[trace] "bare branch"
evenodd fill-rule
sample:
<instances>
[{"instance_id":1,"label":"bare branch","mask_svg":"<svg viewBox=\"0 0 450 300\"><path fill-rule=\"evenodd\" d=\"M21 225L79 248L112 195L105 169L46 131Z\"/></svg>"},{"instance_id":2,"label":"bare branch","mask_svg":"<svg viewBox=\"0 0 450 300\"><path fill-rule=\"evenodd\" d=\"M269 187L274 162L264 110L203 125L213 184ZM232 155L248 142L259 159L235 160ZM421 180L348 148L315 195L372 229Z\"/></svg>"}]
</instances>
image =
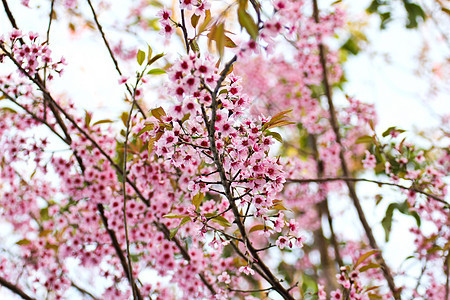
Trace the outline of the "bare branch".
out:
<instances>
[{"instance_id":1,"label":"bare branch","mask_svg":"<svg viewBox=\"0 0 450 300\"><path fill-rule=\"evenodd\" d=\"M36 299L29 296L18 287L18 286L11 283L4 278L2 277L0 277L0 285L4 286L5 287L22 298L28 300L34 300Z\"/></svg>"},{"instance_id":2,"label":"bare branch","mask_svg":"<svg viewBox=\"0 0 450 300\"><path fill-rule=\"evenodd\" d=\"M127 120L126 125L126 132L125 137L123 158L122 179L123 205L123 214L125 235L126 245L127 261L128 259L129 278L130 283L134 283L132 264L131 262L130 245L128 234L127 219L126 206L127 202L126 185L126 180L125 180L127 173L126 169L127 167L128 142L128 139L130 130L130 126L132 114L134 109L135 101L133 101ZM133 298L137 300L139 292L135 284L131 284L133 294Z\"/></svg>"},{"instance_id":3,"label":"bare branch","mask_svg":"<svg viewBox=\"0 0 450 300\"><path fill-rule=\"evenodd\" d=\"M330 85L328 81L326 60L324 47L322 43L319 43L319 48L320 62L323 74L323 85L328 103L330 119L330 123L336 137L336 141L339 145L339 155L341 163L342 172L346 178L350 178L350 172L347 165L344 154L344 150L342 142L335 110L332 98ZM365 214L361 206L360 201L356 193L354 183L346 181L350 196L357 211L360 220L370 244L373 249L380 249L375 239L371 228L367 221ZM386 263L380 251L377 256L377 259L381 266L384 276L395 299L400 300L401 299L400 292L396 287L392 273L389 267ZM313 16L316 23L319 24L319 12L317 0L313 0Z\"/></svg>"},{"instance_id":4,"label":"bare branch","mask_svg":"<svg viewBox=\"0 0 450 300\"><path fill-rule=\"evenodd\" d=\"M440 202L446 205L450 208L450 204L443 199L437 196L419 189L413 186L408 187L406 186L394 183L368 179L364 178L340 177L329 177L325 178L317 178L295 179L286 179L287 183L291 182L292 183L299 183L303 184L310 183L321 183L335 181L358 182L365 182L374 183L379 185L383 185L394 186L402 189L409 190L425 195L428 197Z\"/></svg>"},{"instance_id":5,"label":"bare branch","mask_svg":"<svg viewBox=\"0 0 450 300\"><path fill-rule=\"evenodd\" d=\"M89 6L93 15L94 20L101 35L105 45L107 49L117 71L120 76L122 76L122 73L119 67L117 59L116 59L103 30L103 29L97 17L97 15L92 4L90 0L87 0ZM134 98L133 101L134 101L136 106L144 118L146 118L146 116L145 112L139 104ZM128 91L132 97L133 93L129 85L127 84L126 83L126 87Z\"/></svg>"},{"instance_id":6,"label":"bare branch","mask_svg":"<svg viewBox=\"0 0 450 300\"><path fill-rule=\"evenodd\" d=\"M81 287L72 281L71 282L72 287L73 287L81 293L87 295L93 299L96 300L99 298L96 297L91 293L85 289Z\"/></svg>"},{"instance_id":7,"label":"bare branch","mask_svg":"<svg viewBox=\"0 0 450 300\"><path fill-rule=\"evenodd\" d=\"M131 276L130 275L130 270L127 264L127 260L124 255L116 236L115 232L111 229L108 226L108 221L104 213L104 209L102 204L98 203L100 204L97 204L97 208L100 214L101 219L105 228L109 235L111 239L112 245L120 261L125 274L130 283L130 285L134 286L133 288L136 292L136 297L137 299L141 300L143 299L138 288L137 287L135 282L130 280Z\"/></svg>"}]
</instances>

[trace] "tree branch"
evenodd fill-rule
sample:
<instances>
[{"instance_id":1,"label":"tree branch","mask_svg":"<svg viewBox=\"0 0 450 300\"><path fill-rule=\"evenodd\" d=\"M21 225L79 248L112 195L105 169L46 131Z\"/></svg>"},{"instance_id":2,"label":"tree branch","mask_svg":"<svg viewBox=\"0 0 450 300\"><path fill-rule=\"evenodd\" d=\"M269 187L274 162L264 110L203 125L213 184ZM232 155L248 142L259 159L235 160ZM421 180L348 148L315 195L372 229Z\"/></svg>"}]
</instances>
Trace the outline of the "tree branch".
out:
<instances>
[{"instance_id":1,"label":"tree branch","mask_svg":"<svg viewBox=\"0 0 450 300\"><path fill-rule=\"evenodd\" d=\"M202 109L204 122L208 132L208 137L211 151L213 155L215 165L219 173L222 185L224 188L227 199L232 209L235 220L236 223L247 248L254 260L254 264L258 265L266 276L265 277L277 292L285 299L294 299L289 293L281 284L280 282L262 260L256 250L253 246L246 232L245 227L240 218L240 214L233 197L231 190L230 182L227 178L225 171L216 146L215 135L215 124L217 113L217 95L222 83L225 79L234 62L238 59L235 55L226 65L218 81L214 90L211 94L212 99L211 108L211 119L209 123L204 108Z\"/></svg>"},{"instance_id":2,"label":"tree branch","mask_svg":"<svg viewBox=\"0 0 450 300\"><path fill-rule=\"evenodd\" d=\"M323 85L328 103L330 118L330 124L335 134L336 140L339 146L339 155L341 163L342 172L346 178L350 178L350 172L347 165L344 154L344 150L342 142L333 101L332 98L330 85L328 81L325 53L323 44L320 41L319 46L320 63L322 68L323 78ZM367 221L365 214L361 206L360 201L356 193L354 183L346 181L350 196L357 211L359 218L368 238L370 246L374 249L379 249L378 245L375 239L370 226ZM380 251L377 256L377 259L382 267L382 271L392 293L394 298L397 300L401 300L400 292L396 287L390 268L386 263ZM317 0L313 0L313 16L316 23L319 24L319 12Z\"/></svg>"},{"instance_id":3,"label":"tree branch","mask_svg":"<svg viewBox=\"0 0 450 300\"><path fill-rule=\"evenodd\" d=\"M123 160L122 177L123 202L123 211L124 225L126 245L127 261L128 259L129 278L130 283L134 283L135 281L133 277L133 271L132 267L130 250L129 243L130 245L128 234L127 220L126 207L127 202L126 185L126 180L125 180L127 173L126 169L127 169L128 140L130 130L130 126L132 114L134 109L135 101L133 101L131 107L127 120L126 125L126 130L124 146ZM136 299L138 298L138 293L136 285L132 284L131 286L133 294L133 298Z\"/></svg>"},{"instance_id":4,"label":"tree branch","mask_svg":"<svg viewBox=\"0 0 450 300\"><path fill-rule=\"evenodd\" d=\"M9 8L8 4L6 0L2 0L2 1L4 8L6 14L11 24L15 29L19 29L15 20L14 16L12 14L11 10Z\"/></svg>"},{"instance_id":5,"label":"tree branch","mask_svg":"<svg viewBox=\"0 0 450 300\"><path fill-rule=\"evenodd\" d=\"M130 284L136 292L136 298L140 300L144 300L140 293L139 289L137 287L135 282L131 281L130 270L127 264L127 260L124 255L116 236L115 232L108 227L108 222L106 217L104 213L104 209L102 204L98 203L100 204L97 204L97 208L100 214L102 222L111 239L112 245L120 261L125 274Z\"/></svg>"},{"instance_id":6,"label":"tree branch","mask_svg":"<svg viewBox=\"0 0 450 300\"><path fill-rule=\"evenodd\" d=\"M333 276L336 272L335 264L331 264L328 252L328 244L323 233L322 218L323 214L327 214L331 235L330 241L331 240L335 253L335 257L340 267L343 265L335 235L332 224L332 218L329 211L328 202L328 198L325 196L323 200L319 203L316 206L319 216L320 227L314 232L315 240L317 239L317 246L318 246L321 259L321 264L327 284L326 286L327 298L331 291L336 289L337 287L335 276ZM317 167L317 177L322 178L324 174L324 164L320 157L317 145L317 141L315 136L311 134L309 138L311 141L312 148Z\"/></svg>"},{"instance_id":7,"label":"tree branch","mask_svg":"<svg viewBox=\"0 0 450 300\"><path fill-rule=\"evenodd\" d=\"M22 109L35 120L43 124L49 128L53 133L65 143L68 144L68 141L61 135L45 120L39 117L28 109L23 105L21 104L15 99L8 94L1 88L0 87L0 92L10 101L21 108Z\"/></svg>"},{"instance_id":8,"label":"tree branch","mask_svg":"<svg viewBox=\"0 0 450 300\"><path fill-rule=\"evenodd\" d=\"M287 183L299 183L303 184L310 183L321 183L335 181L358 182L365 182L374 183L380 185L385 185L397 187L402 189L409 190L425 195L428 197L440 202L446 205L450 208L450 204L443 199L437 196L419 189L413 186L409 187L402 185L394 183L368 179L364 178L340 177L328 177L324 178L318 178L296 179L286 179Z\"/></svg>"},{"instance_id":9,"label":"tree branch","mask_svg":"<svg viewBox=\"0 0 450 300\"><path fill-rule=\"evenodd\" d=\"M26 300L35 300L35 299L29 296L24 292L17 286L11 283L4 278L2 277L0 277L0 285L4 286L5 287L22 298Z\"/></svg>"}]
</instances>

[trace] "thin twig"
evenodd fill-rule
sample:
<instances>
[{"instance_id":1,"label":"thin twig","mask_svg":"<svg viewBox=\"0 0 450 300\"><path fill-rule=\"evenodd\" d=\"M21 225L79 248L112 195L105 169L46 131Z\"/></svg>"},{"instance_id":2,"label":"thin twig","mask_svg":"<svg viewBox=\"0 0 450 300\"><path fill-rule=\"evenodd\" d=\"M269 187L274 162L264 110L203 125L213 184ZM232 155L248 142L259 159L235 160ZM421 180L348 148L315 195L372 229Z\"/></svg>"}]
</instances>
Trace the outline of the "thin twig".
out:
<instances>
[{"instance_id":1,"label":"thin twig","mask_svg":"<svg viewBox=\"0 0 450 300\"><path fill-rule=\"evenodd\" d=\"M188 35L186 26L185 21L184 9L181 9L181 14L182 26L181 26L183 33L184 43L185 41L186 52L189 54L190 47L189 46Z\"/></svg>"},{"instance_id":2,"label":"thin twig","mask_svg":"<svg viewBox=\"0 0 450 300\"><path fill-rule=\"evenodd\" d=\"M87 295L92 298L92 299L97 300L98 298L94 296L94 295L85 289L77 285L75 282L71 281L71 285L81 293Z\"/></svg>"},{"instance_id":3,"label":"thin twig","mask_svg":"<svg viewBox=\"0 0 450 300\"><path fill-rule=\"evenodd\" d=\"M11 283L4 278L2 277L0 277L0 285L4 286L5 287L22 298L26 300L35 300L35 299L29 296L18 287L18 286Z\"/></svg>"},{"instance_id":4,"label":"thin twig","mask_svg":"<svg viewBox=\"0 0 450 300\"><path fill-rule=\"evenodd\" d=\"M325 196L321 202L317 204L318 213L321 226L315 233L318 239L318 245L321 258L321 264L323 267L324 273L327 283L326 289L328 296L331 292L331 291L336 289L336 281L333 275L336 271L334 265L330 263L328 252L328 245L323 233L322 218L323 214L327 214L327 219L330 230L330 240L335 253L335 259L341 268L343 264L333 225L333 219L330 213L328 203L328 198ZM316 136L310 133L309 138L311 142L314 157L317 167L317 174L319 178L323 178L324 174L324 163L320 158Z\"/></svg>"},{"instance_id":5,"label":"thin twig","mask_svg":"<svg viewBox=\"0 0 450 300\"><path fill-rule=\"evenodd\" d=\"M394 186L402 189L409 190L425 195L428 197L440 202L446 205L450 208L450 204L443 199L437 196L419 189L413 186L409 187L402 185L394 183L368 179L364 178L340 177L326 177L324 178L317 178L295 179L286 179L287 183L291 182L294 183L319 183L335 181L358 182L365 182L374 183L380 185L385 185Z\"/></svg>"},{"instance_id":6,"label":"thin twig","mask_svg":"<svg viewBox=\"0 0 450 300\"><path fill-rule=\"evenodd\" d=\"M128 235L127 218L126 208L127 200L126 185L127 165L128 143L128 139L130 130L130 126L132 114L134 109L135 101L133 101L131 107L127 120L126 125L126 130L124 146L123 160L122 179L123 201L123 211L124 225L126 245L127 261L128 259L129 278L130 283L134 283L133 271L132 267L130 249L130 244ZM133 284L131 284L133 294L133 298L136 299L138 292L136 291L137 287Z\"/></svg>"},{"instance_id":7,"label":"thin twig","mask_svg":"<svg viewBox=\"0 0 450 300\"><path fill-rule=\"evenodd\" d=\"M243 259L247 261L248 259L248 257L243 253L242 252L236 244L234 244L234 242L229 240L230 243L229 243L237 254ZM270 282L270 280L268 276L256 265L253 265L252 268L254 270L263 278L268 282Z\"/></svg>"},{"instance_id":8,"label":"thin twig","mask_svg":"<svg viewBox=\"0 0 450 300\"><path fill-rule=\"evenodd\" d=\"M266 292L274 289L272 288L274 287L271 287L262 289L248 290L242 290L230 288L228 288L228 290L241 293L247 293L262 292Z\"/></svg>"},{"instance_id":9,"label":"thin twig","mask_svg":"<svg viewBox=\"0 0 450 300\"><path fill-rule=\"evenodd\" d=\"M1 88L0 87L0 91L6 98L7 99L15 104L25 111L28 114L35 120L45 125L58 137L65 143L68 144L68 141L61 135L45 120L39 117L28 109L23 105L18 102Z\"/></svg>"},{"instance_id":10,"label":"thin twig","mask_svg":"<svg viewBox=\"0 0 450 300\"><path fill-rule=\"evenodd\" d=\"M51 3L49 18L49 20L46 35L46 39L47 43L48 43L50 35L50 31L52 23L54 11L54 4L55 0L52 0Z\"/></svg>"},{"instance_id":11,"label":"thin twig","mask_svg":"<svg viewBox=\"0 0 450 300\"><path fill-rule=\"evenodd\" d=\"M104 209L102 204L98 203L97 208L100 214L101 219L105 228L109 235L111 239L112 245L120 261L125 274L131 285L134 286L137 284L129 279L132 277L130 275L130 271L127 264L127 260L124 255L114 231L108 227L108 221L104 213ZM137 298L141 300L143 299L137 286L132 289L135 289L137 294Z\"/></svg>"},{"instance_id":12,"label":"thin twig","mask_svg":"<svg viewBox=\"0 0 450 300\"><path fill-rule=\"evenodd\" d=\"M52 24L54 9L54 0L52 0L51 3L50 7L49 20L46 35L46 44L48 45L49 43L51 26ZM48 66L47 62L45 62L43 71L44 73L43 78L43 82L44 86L46 85L46 81L47 77L46 73L47 71L47 66ZM44 97L44 118L46 118L46 106L47 104Z\"/></svg>"},{"instance_id":13,"label":"thin twig","mask_svg":"<svg viewBox=\"0 0 450 300\"><path fill-rule=\"evenodd\" d=\"M8 19L9 19L11 24L15 29L19 29L15 20L15 19L10 10L8 4L6 0L2 0L2 1L4 8L5 12L7 15Z\"/></svg>"},{"instance_id":14,"label":"thin twig","mask_svg":"<svg viewBox=\"0 0 450 300\"><path fill-rule=\"evenodd\" d=\"M117 59L116 59L107 39L104 32L102 27L97 17L97 15L93 6L90 0L87 0L89 6L93 15L94 20L101 35L104 43L108 51L110 56L119 75L122 76L122 73L119 67ZM133 99L134 102L136 102L135 104L138 109L144 118L146 118L146 115L144 111L137 101L137 100ZM133 93L129 85L127 84L126 83L126 87L131 97Z\"/></svg>"}]
</instances>

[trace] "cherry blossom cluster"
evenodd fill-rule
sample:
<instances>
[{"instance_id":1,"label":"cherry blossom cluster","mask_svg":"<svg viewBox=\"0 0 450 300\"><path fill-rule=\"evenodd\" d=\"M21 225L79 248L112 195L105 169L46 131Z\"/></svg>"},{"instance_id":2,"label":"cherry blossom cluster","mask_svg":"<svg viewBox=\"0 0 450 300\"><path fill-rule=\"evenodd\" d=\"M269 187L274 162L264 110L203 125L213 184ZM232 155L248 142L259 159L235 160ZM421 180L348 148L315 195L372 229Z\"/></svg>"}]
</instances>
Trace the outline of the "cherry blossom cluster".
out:
<instances>
[{"instance_id":1,"label":"cherry blossom cluster","mask_svg":"<svg viewBox=\"0 0 450 300\"><path fill-rule=\"evenodd\" d=\"M56 62L53 62L51 55L51 51L48 47L45 42L39 42L39 38L38 34L31 32L25 35L19 30L14 29L8 37L0 36L0 43L4 48L8 48L10 54L14 56L21 68L31 76L33 76L44 68L50 71L47 78L49 80L53 79L53 75L52 72L57 73L61 75L63 71L62 67L65 63L65 59L63 58ZM1 61L6 54L0 54L0 61ZM24 39L28 39L29 43L24 43ZM18 73L24 73L20 69Z\"/></svg>"},{"instance_id":2,"label":"cherry blossom cluster","mask_svg":"<svg viewBox=\"0 0 450 300\"><path fill-rule=\"evenodd\" d=\"M167 161L184 173L179 184L181 189L194 195L211 191L213 187L219 185L220 176L215 171L211 148L210 131L207 127L210 121L207 115L211 110L212 97L211 93L219 77L218 71L210 59L199 59L194 53L175 63L167 75L171 80L168 89L178 101L168 112L157 120L154 116L140 126L149 130L141 135L146 140L154 141L153 152ZM255 215L267 221L271 218L265 215L276 203L275 195L283 188L284 177L281 162L268 156L269 147L273 142L273 138L264 134L264 123L270 120L264 118L259 121L244 120L242 114L249 102L248 97L240 92L239 78L230 74L218 92L217 101L219 107L216 112L214 140L233 192L233 196L238 198L241 208L251 204L255 210ZM282 212L276 219L272 218L278 233L286 226ZM282 248L290 241L281 238L278 242ZM202 208L202 212L207 214L211 212L207 207ZM299 228L292 228L292 232L296 233Z\"/></svg>"}]
</instances>

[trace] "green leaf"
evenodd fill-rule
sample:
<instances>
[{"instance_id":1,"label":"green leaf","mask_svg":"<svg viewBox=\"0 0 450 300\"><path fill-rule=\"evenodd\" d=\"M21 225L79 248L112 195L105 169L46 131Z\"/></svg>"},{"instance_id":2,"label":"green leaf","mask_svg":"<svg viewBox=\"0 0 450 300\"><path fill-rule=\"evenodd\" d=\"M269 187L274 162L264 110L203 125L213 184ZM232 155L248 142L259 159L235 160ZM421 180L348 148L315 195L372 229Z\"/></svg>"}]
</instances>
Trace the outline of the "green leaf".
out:
<instances>
[{"instance_id":1,"label":"green leaf","mask_svg":"<svg viewBox=\"0 0 450 300\"><path fill-rule=\"evenodd\" d=\"M200 192L201 193L199 193L193 197L192 202L192 203L195 207L195 208L197 211L205 195L204 194Z\"/></svg>"},{"instance_id":2,"label":"green leaf","mask_svg":"<svg viewBox=\"0 0 450 300\"><path fill-rule=\"evenodd\" d=\"M147 1L147 3L155 7L159 8L163 8L164 7L164 3L163 5L160 1L154 0L150 0L152 1Z\"/></svg>"},{"instance_id":3,"label":"green leaf","mask_svg":"<svg viewBox=\"0 0 450 300\"><path fill-rule=\"evenodd\" d=\"M210 220L224 227L230 227L233 225L224 217L219 215L219 216L216 217Z\"/></svg>"},{"instance_id":4,"label":"green leaf","mask_svg":"<svg viewBox=\"0 0 450 300\"><path fill-rule=\"evenodd\" d=\"M309 275L305 273L303 273L302 276L302 284L301 288L302 292L306 295L309 294L313 294L317 293L318 289L318 287L316 279ZM309 299L311 298L306 297L302 299Z\"/></svg>"},{"instance_id":5,"label":"green leaf","mask_svg":"<svg viewBox=\"0 0 450 300\"><path fill-rule=\"evenodd\" d=\"M224 23L220 23L217 27L215 31L215 38L216 44L220 57L222 57L224 53L225 41L225 34Z\"/></svg>"},{"instance_id":6,"label":"green leaf","mask_svg":"<svg viewBox=\"0 0 450 300\"><path fill-rule=\"evenodd\" d=\"M224 53L224 49L226 41L225 40L225 34L224 23L222 22L223 23L216 24L212 26L210 31L207 36L208 38L208 47L211 47L212 41L215 41L217 50L218 51L220 56L222 57Z\"/></svg>"},{"instance_id":7,"label":"green leaf","mask_svg":"<svg viewBox=\"0 0 450 300\"><path fill-rule=\"evenodd\" d=\"M389 10L388 12L382 13L379 14L381 21L380 25L380 29L386 29L386 25L392 20L391 17L391 13Z\"/></svg>"},{"instance_id":8,"label":"green leaf","mask_svg":"<svg viewBox=\"0 0 450 300\"><path fill-rule=\"evenodd\" d=\"M354 268L356 269L358 265L365 261L367 258L381 251L379 250L373 250L369 251L363 254L358 258L356 263L355 264Z\"/></svg>"},{"instance_id":9,"label":"green leaf","mask_svg":"<svg viewBox=\"0 0 450 300\"><path fill-rule=\"evenodd\" d=\"M141 255L133 254L131 254L130 257L132 262L139 262L139 259Z\"/></svg>"},{"instance_id":10,"label":"green leaf","mask_svg":"<svg viewBox=\"0 0 450 300\"><path fill-rule=\"evenodd\" d=\"M416 221L417 226L420 227L421 225L421 221L420 217L417 212L413 211L411 212L410 210L410 215L414 217Z\"/></svg>"},{"instance_id":11,"label":"green leaf","mask_svg":"<svg viewBox=\"0 0 450 300\"><path fill-rule=\"evenodd\" d=\"M201 17L195 14L193 14L191 18L191 24L194 29L198 24L200 18Z\"/></svg>"},{"instance_id":12,"label":"green leaf","mask_svg":"<svg viewBox=\"0 0 450 300\"><path fill-rule=\"evenodd\" d=\"M85 111L85 124L87 128L88 126L89 128L92 117L92 113L91 113L86 110Z\"/></svg>"},{"instance_id":13,"label":"green leaf","mask_svg":"<svg viewBox=\"0 0 450 300\"><path fill-rule=\"evenodd\" d=\"M96 122L93 124L91 125L93 126L101 124L109 123L113 123L114 121L107 119L103 119L105 120L100 120Z\"/></svg>"},{"instance_id":14,"label":"green leaf","mask_svg":"<svg viewBox=\"0 0 450 300\"><path fill-rule=\"evenodd\" d=\"M156 108L151 110L150 112L152 116L153 116L160 121L163 122L161 118L162 116L166 116L166 114L163 108L162 107L158 107Z\"/></svg>"},{"instance_id":15,"label":"green leaf","mask_svg":"<svg viewBox=\"0 0 450 300\"><path fill-rule=\"evenodd\" d=\"M395 204L394 203L389 205L386 211L385 217L382 219L381 223L385 231L385 241L387 242L389 239L390 232L392 227L393 213L393 212L395 208Z\"/></svg>"},{"instance_id":16,"label":"green leaf","mask_svg":"<svg viewBox=\"0 0 450 300\"><path fill-rule=\"evenodd\" d=\"M359 269L359 273L360 271L361 273L366 271L370 269L379 268L381 268L381 265L373 263L369 263L368 265L363 266Z\"/></svg>"},{"instance_id":17,"label":"green leaf","mask_svg":"<svg viewBox=\"0 0 450 300\"><path fill-rule=\"evenodd\" d=\"M139 136L146 132L151 131L149 130L153 130L154 126L153 124L149 124L145 126L143 126L145 127L141 129L137 134L137 136Z\"/></svg>"},{"instance_id":18,"label":"green leaf","mask_svg":"<svg viewBox=\"0 0 450 300\"><path fill-rule=\"evenodd\" d=\"M150 45L148 45L148 59L149 61L152 56L153 51Z\"/></svg>"},{"instance_id":19,"label":"green leaf","mask_svg":"<svg viewBox=\"0 0 450 300\"><path fill-rule=\"evenodd\" d=\"M270 209L283 210L288 210L283 204L279 203L277 203L270 207Z\"/></svg>"},{"instance_id":20,"label":"green leaf","mask_svg":"<svg viewBox=\"0 0 450 300\"><path fill-rule=\"evenodd\" d=\"M49 214L48 207L47 207L40 209L40 217L42 221L46 221L50 219Z\"/></svg>"},{"instance_id":21,"label":"green leaf","mask_svg":"<svg viewBox=\"0 0 450 300\"><path fill-rule=\"evenodd\" d=\"M148 153L149 157L151 156L154 146L155 140L156 142L155 138L151 138L148 142L147 149L148 149Z\"/></svg>"},{"instance_id":22,"label":"green leaf","mask_svg":"<svg viewBox=\"0 0 450 300\"><path fill-rule=\"evenodd\" d=\"M381 4L379 0L373 0L369 6L366 10L369 14L375 13L378 12L378 8L382 5L384 5L382 2Z\"/></svg>"},{"instance_id":23,"label":"green leaf","mask_svg":"<svg viewBox=\"0 0 450 300\"><path fill-rule=\"evenodd\" d=\"M59 247L58 245L50 244L46 244L45 247L45 249L51 249L55 251L56 252L58 251Z\"/></svg>"},{"instance_id":24,"label":"green leaf","mask_svg":"<svg viewBox=\"0 0 450 300\"><path fill-rule=\"evenodd\" d=\"M280 122L287 122L291 124L293 122L289 122L284 119L287 118L287 114L291 112L292 110L293 109L284 111L278 113L271 118L268 122L264 123L262 129L264 130L280 126L288 125L289 124L280 125L279 126Z\"/></svg>"},{"instance_id":25,"label":"green leaf","mask_svg":"<svg viewBox=\"0 0 450 300\"><path fill-rule=\"evenodd\" d=\"M187 216L183 218L178 226L179 227L180 227L186 223L191 221L191 218L188 216Z\"/></svg>"},{"instance_id":26,"label":"green leaf","mask_svg":"<svg viewBox=\"0 0 450 300\"><path fill-rule=\"evenodd\" d=\"M357 55L360 51L361 49L358 44L354 36L351 36L341 47L341 49L343 49L349 52L354 55Z\"/></svg>"},{"instance_id":27,"label":"green leaf","mask_svg":"<svg viewBox=\"0 0 450 300\"><path fill-rule=\"evenodd\" d=\"M144 52L141 50L139 50L137 54L137 61L139 65L142 65L143 61L144 63L145 57L145 52Z\"/></svg>"},{"instance_id":28,"label":"green leaf","mask_svg":"<svg viewBox=\"0 0 450 300\"><path fill-rule=\"evenodd\" d=\"M147 22L148 27L154 29L152 30L159 31L160 29L159 22L159 18L155 18L151 19L148 19Z\"/></svg>"},{"instance_id":29,"label":"green leaf","mask_svg":"<svg viewBox=\"0 0 450 300\"><path fill-rule=\"evenodd\" d=\"M166 73L166 71L162 69L152 69L146 74L151 75L161 75Z\"/></svg>"},{"instance_id":30,"label":"green leaf","mask_svg":"<svg viewBox=\"0 0 450 300\"><path fill-rule=\"evenodd\" d=\"M281 143L283 142L281 135L279 133L270 131L268 130L267 129L264 133L265 136L271 136L275 139Z\"/></svg>"},{"instance_id":31,"label":"green leaf","mask_svg":"<svg viewBox=\"0 0 450 300\"><path fill-rule=\"evenodd\" d=\"M182 215L171 213L165 215L162 217L169 218L181 218L190 217L186 215Z\"/></svg>"},{"instance_id":32,"label":"green leaf","mask_svg":"<svg viewBox=\"0 0 450 300\"><path fill-rule=\"evenodd\" d=\"M194 39L193 39L189 41L189 44L191 48L194 52L199 52L200 50L200 49L196 40Z\"/></svg>"},{"instance_id":33,"label":"green leaf","mask_svg":"<svg viewBox=\"0 0 450 300\"><path fill-rule=\"evenodd\" d=\"M225 47L232 48L238 47L237 46L229 37L225 35L224 38L225 36Z\"/></svg>"},{"instance_id":34,"label":"green leaf","mask_svg":"<svg viewBox=\"0 0 450 300\"><path fill-rule=\"evenodd\" d=\"M419 228L421 225L421 221L420 217L416 212L412 211L410 211L407 201L405 201L401 203L391 203L388 207L386 211L385 217L382 219L381 223L385 231L385 237L386 243L389 239L389 237L392 225L394 211L396 209L403 214L408 215L414 217Z\"/></svg>"},{"instance_id":35,"label":"green leaf","mask_svg":"<svg viewBox=\"0 0 450 300\"><path fill-rule=\"evenodd\" d=\"M254 41L257 38L258 34L258 28L253 19L246 11L244 6L240 5L238 9L238 20L241 27L245 28L248 33Z\"/></svg>"},{"instance_id":36,"label":"green leaf","mask_svg":"<svg viewBox=\"0 0 450 300\"><path fill-rule=\"evenodd\" d=\"M314 98L318 99L322 95L325 93L324 88L320 85L310 85L309 88L311 91L312 92L311 97Z\"/></svg>"},{"instance_id":37,"label":"green leaf","mask_svg":"<svg viewBox=\"0 0 450 300\"><path fill-rule=\"evenodd\" d=\"M164 53L160 53L156 55L153 58L149 59L148 64L149 65L153 64L155 62L161 58L165 55Z\"/></svg>"},{"instance_id":38,"label":"green leaf","mask_svg":"<svg viewBox=\"0 0 450 300\"><path fill-rule=\"evenodd\" d=\"M190 221L191 221L191 218L188 216L187 216L183 218L178 226L174 228L170 229L169 239L171 240L176 234L181 226Z\"/></svg>"},{"instance_id":39,"label":"green leaf","mask_svg":"<svg viewBox=\"0 0 450 300\"><path fill-rule=\"evenodd\" d=\"M39 237L44 237L52 233L53 231L49 229L45 230L43 230L39 233Z\"/></svg>"},{"instance_id":40,"label":"green leaf","mask_svg":"<svg viewBox=\"0 0 450 300\"><path fill-rule=\"evenodd\" d=\"M0 109L0 110L11 113L15 114L18 112L13 109L9 107L3 107L1 108Z\"/></svg>"},{"instance_id":41,"label":"green leaf","mask_svg":"<svg viewBox=\"0 0 450 300\"><path fill-rule=\"evenodd\" d=\"M365 143L369 143L373 142L373 137L366 135L364 136L362 136L358 138L355 142L356 144Z\"/></svg>"},{"instance_id":42,"label":"green leaf","mask_svg":"<svg viewBox=\"0 0 450 300\"><path fill-rule=\"evenodd\" d=\"M373 286L366 289L365 292L371 291L377 289L381 287L381 285L379 286Z\"/></svg>"},{"instance_id":43,"label":"green leaf","mask_svg":"<svg viewBox=\"0 0 450 300\"><path fill-rule=\"evenodd\" d=\"M127 126L128 114L128 112L124 112L120 115L122 116L120 117L125 127Z\"/></svg>"},{"instance_id":44,"label":"green leaf","mask_svg":"<svg viewBox=\"0 0 450 300\"><path fill-rule=\"evenodd\" d=\"M423 11L422 7L415 3L413 3L408 0L403 0L404 6L407 12L407 16L408 20L406 26L409 30L410 29L418 27L418 20L420 19L425 20L426 16L424 11Z\"/></svg>"},{"instance_id":45,"label":"green leaf","mask_svg":"<svg viewBox=\"0 0 450 300\"><path fill-rule=\"evenodd\" d=\"M385 137L389 135L390 133L396 129L396 126L391 126L393 127L390 127L382 133L382 136Z\"/></svg>"},{"instance_id":46,"label":"green leaf","mask_svg":"<svg viewBox=\"0 0 450 300\"><path fill-rule=\"evenodd\" d=\"M30 240L26 239L21 239L23 240L19 240L19 241L15 243L20 246L24 245L28 245L32 242Z\"/></svg>"},{"instance_id":47,"label":"green leaf","mask_svg":"<svg viewBox=\"0 0 450 300\"><path fill-rule=\"evenodd\" d=\"M179 229L179 227L175 227L175 228L170 229L169 239L172 240L174 236L175 236Z\"/></svg>"},{"instance_id":48,"label":"green leaf","mask_svg":"<svg viewBox=\"0 0 450 300\"><path fill-rule=\"evenodd\" d=\"M251 233L257 231L268 229L270 229L269 227L265 225L259 224L260 225L256 225L251 228L250 227L249 233Z\"/></svg>"},{"instance_id":49,"label":"green leaf","mask_svg":"<svg viewBox=\"0 0 450 300\"><path fill-rule=\"evenodd\" d=\"M208 25L211 20L211 13L209 9L205 11L205 17L203 22L200 26L198 30L198 35L204 31L205 31Z\"/></svg>"}]
</instances>

